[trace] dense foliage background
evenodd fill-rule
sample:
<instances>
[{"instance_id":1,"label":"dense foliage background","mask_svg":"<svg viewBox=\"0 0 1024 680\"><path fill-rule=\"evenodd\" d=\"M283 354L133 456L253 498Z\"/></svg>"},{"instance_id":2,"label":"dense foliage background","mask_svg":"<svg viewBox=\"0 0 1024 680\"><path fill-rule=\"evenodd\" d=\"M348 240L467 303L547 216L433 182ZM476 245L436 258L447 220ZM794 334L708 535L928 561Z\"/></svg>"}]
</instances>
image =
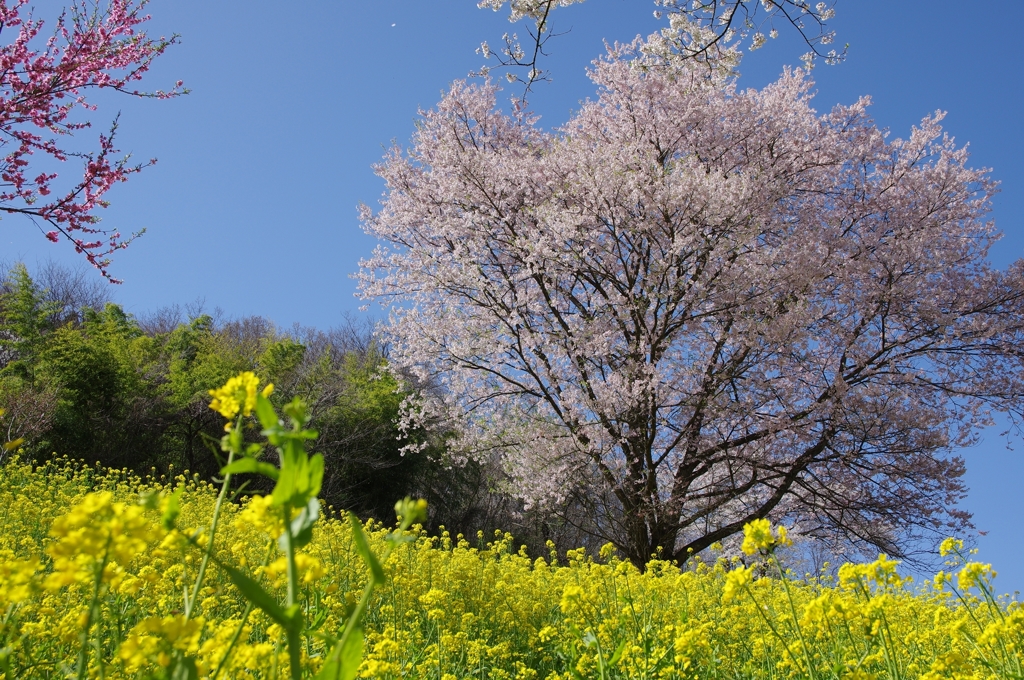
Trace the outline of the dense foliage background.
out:
<instances>
[{"instance_id":1,"label":"dense foliage background","mask_svg":"<svg viewBox=\"0 0 1024 680\"><path fill-rule=\"evenodd\" d=\"M395 499L409 495L429 500L431 530L442 525L457 534L510 528L520 540L539 550L546 540L554 540L563 550L585 544L584 537L565 520L529 513L504 493L497 464L454 463L443 456L444 432L412 432L426 447L417 454L404 455L396 420L404 396L393 377L379 370L387 360L388 348L376 341L371 326L350 321L331 330L295 327L285 330L258 316L229 319L220 313L208 314L197 306L167 308L136 318L108 299L109 286L91 272L48 264L31 273L19 262L0 269L0 433L5 442L23 438L25 456L38 464L61 455L141 474L175 474L187 469L208 481L221 467L222 418L209 408L209 391L241 371L251 370L276 385L272 399L279 407L298 395L308 403L318 438L310 448L326 457L323 502L363 517L391 521Z\"/></svg>"}]
</instances>

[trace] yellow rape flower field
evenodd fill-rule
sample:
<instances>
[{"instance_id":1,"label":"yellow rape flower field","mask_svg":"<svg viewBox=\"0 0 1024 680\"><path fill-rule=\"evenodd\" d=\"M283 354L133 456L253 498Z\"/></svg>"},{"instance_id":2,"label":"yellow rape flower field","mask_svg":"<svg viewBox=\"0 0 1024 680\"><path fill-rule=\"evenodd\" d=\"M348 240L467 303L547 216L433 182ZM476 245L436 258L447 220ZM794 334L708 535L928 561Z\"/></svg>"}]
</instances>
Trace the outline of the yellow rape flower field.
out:
<instances>
[{"instance_id":1,"label":"yellow rape flower field","mask_svg":"<svg viewBox=\"0 0 1024 680\"><path fill-rule=\"evenodd\" d=\"M992 567L970 561L960 542L949 540L941 546L954 565L921 588L907 582L885 556L870 564L843 566L835 579L780 578L776 549L789 543L785 530L763 521L748 525L743 547L748 560L697 561L683 569L655 560L643 572L616 557L609 545L596 560L571 551L567 559L530 559L503 534L491 538L430 537L413 528L413 540L396 544L383 565L386 579L367 607L359 677L460 679L465 678L1021 678L1024 612L1017 603L992 597ZM274 546L283 529L266 496L224 505L208 571L186 618L183 605L203 555L182 536L211 522L217 490L192 478L147 482L118 471L99 471L61 459L36 469L15 459L3 466L0 494L0 678L166 678L172 657L191 658L191 671L177 677L288 678L288 650L283 629L245 599L217 562L235 565L273 594L286 587L287 565ZM342 518L327 516L318 521L312 540L295 555L304 628L301 662L304 676L318 673L334 637L343 626L370 577L353 541L353 526ZM172 489L181 489L177 530L160 519ZM371 550L383 555L389 527L365 526Z\"/></svg>"}]
</instances>

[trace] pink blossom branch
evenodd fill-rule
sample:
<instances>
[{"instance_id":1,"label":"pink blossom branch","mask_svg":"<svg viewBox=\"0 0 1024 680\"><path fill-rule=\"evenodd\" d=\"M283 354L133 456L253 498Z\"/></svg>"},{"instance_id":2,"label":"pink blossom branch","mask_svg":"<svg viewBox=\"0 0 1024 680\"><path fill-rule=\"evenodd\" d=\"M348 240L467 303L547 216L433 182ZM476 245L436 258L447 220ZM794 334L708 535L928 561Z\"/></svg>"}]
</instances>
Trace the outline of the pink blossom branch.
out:
<instances>
[{"instance_id":1,"label":"pink blossom branch","mask_svg":"<svg viewBox=\"0 0 1024 680\"><path fill-rule=\"evenodd\" d=\"M85 90L107 88L138 97L172 98L188 92L179 80L170 91L143 92L131 87L143 78L155 58L177 41L177 37L153 39L138 28L151 18L141 12L149 0L111 0L104 10L89 8L85 1L75 2L57 20L53 33L42 45L36 46L44 22L22 15L27 0L0 0L0 30L17 29L16 39L0 48L0 161L0 212L25 215L45 221L53 228L45 232L50 241L66 240L111 282L118 283L108 272L111 254L126 247L141 231L125 239L117 229L100 229L98 210L109 206L104 197L112 187L156 162L129 164L130 156L112 158L120 152L114 147L117 117L107 134L99 135L97 151L85 152L70 150L65 142L77 132L91 126L91 121L70 119L75 107L94 112L97 107L86 99ZM52 199L58 173L30 169L38 165L33 156L38 153L60 164L76 158L83 164L81 178Z\"/></svg>"}]
</instances>

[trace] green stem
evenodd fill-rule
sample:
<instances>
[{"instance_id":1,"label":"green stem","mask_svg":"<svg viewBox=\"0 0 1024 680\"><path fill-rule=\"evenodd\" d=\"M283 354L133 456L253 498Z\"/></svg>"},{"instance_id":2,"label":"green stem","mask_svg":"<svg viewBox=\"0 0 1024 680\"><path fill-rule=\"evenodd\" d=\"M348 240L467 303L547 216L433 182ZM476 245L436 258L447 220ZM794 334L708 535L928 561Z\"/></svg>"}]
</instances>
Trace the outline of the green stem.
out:
<instances>
[{"instance_id":1,"label":"green stem","mask_svg":"<svg viewBox=\"0 0 1024 680\"><path fill-rule=\"evenodd\" d=\"M770 553L772 560L777 568L784 587L796 631L801 644L810 677L814 680L816 680L816 674L814 670L813 663L799 620L789 583L784 571L773 549Z\"/></svg>"},{"instance_id":2,"label":"green stem","mask_svg":"<svg viewBox=\"0 0 1024 680\"><path fill-rule=\"evenodd\" d=\"M226 665L234 648L241 636L254 605L252 600L248 600L244 611L241 617L240 622L233 635L222 657L210 679L215 680ZM260 566L266 567L269 562L274 550L274 543L270 542L267 553Z\"/></svg>"},{"instance_id":3,"label":"green stem","mask_svg":"<svg viewBox=\"0 0 1024 680\"><path fill-rule=\"evenodd\" d=\"M99 680L104 680L106 678L102 652L102 626L103 620L101 616L97 621L95 635L93 639L93 642L99 676Z\"/></svg>"},{"instance_id":4,"label":"green stem","mask_svg":"<svg viewBox=\"0 0 1024 680\"><path fill-rule=\"evenodd\" d=\"M895 646L892 638L891 631L888 625L887 618L883 611L881 614L883 644L885 651L886 660L889 667L890 676L895 680L901 680L902 676L900 672Z\"/></svg>"},{"instance_id":5,"label":"green stem","mask_svg":"<svg viewBox=\"0 0 1024 680\"><path fill-rule=\"evenodd\" d=\"M81 647L77 664L76 677L80 680L86 678L89 641L89 631L91 628L95 612L98 607L99 597L102 585L103 572L108 561L109 545L110 540L108 539L107 549L104 552L104 556L97 570L94 587L90 603L84 628L81 635Z\"/></svg>"},{"instance_id":6,"label":"green stem","mask_svg":"<svg viewBox=\"0 0 1024 680\"><path fill-rule=\"evenodd\" d=\"M378 585L383 585L375 580L372 573L355 608L349 618L339 641L334 650L339 651L345 648L348 639L360 625L373 592ZM385 564L394 550L395 542L389 542L382 556L379 560L381 564ZM403 534L409 527L410 523L404 517L398 531Z\"/></svg>"},{"instance_id":7,"label":"green stem","mask_svg":"<svg viewBox=\"0 0 1024 680\"><path fill-rule=\"evenodd\" d=\"M1005 624L1006 620L1002 610L997 601L994 594L983 580L979 580L977 586L982 593L990 612L994 611L998 617L999 621ZM1007 662L1012 662L1016 667L1016 676L1021 677L1020 657L1007 649L1004 638L1001 634L997 639L1004 658Z\"/></svg>"},{"instance_id":8,"label":"green stem","mask_svg":"<svg viewBox=\"0 0 1024 680\"><path fill-rule=\"evenodd\" d=\"M296 604L298 593L298 579L293 540L291 532L291 508L286 505L282 509L282 514L284 525L284 531L282 535L287 566L287 582L286 607L290 607Z\"/></svg>"},{"instance_id":9,"label":"green stem","mask_svg":"<svg viewBox=\"0 0 1024 680\"><path fill-rule=\"evenodd\" d=\"M209 530L207 543L192 590L191 594L186 600L184 608L184 614L185 622L189 620L204 579L208 563L213 550L215 536L219 521L219 515L230 485L231 473L225 475L215 505ZM235 452L233 448L228 452L227 467L233 462ZM240 415L234 427L241 427L241 417Z\"/></svg>"},{"instance_id":10,"label":"green stem","mask_svg":"<svg viewBox=\"0 0 1024 680\"><path fill-rule=\"evenodd\" d=\"M284 524L284 531L282 535L287 565L287 578L286 611L292 613L292 618L286 629L290 666L290 673L292 680L301 680L301 645L302 617L297 605L298 595L298 578L293 539L291 532L291 508L286 504L282 509Z\"/></svg>"},{"instance_id":11,"label":"green stem","mask_svg":"<svg viewBox=\"0 0 1024 680\"><path fill-rule=\"evenodd\" d=\"M594 637L598 655L600 676L601 680L606 680L607 676L606 671L606 665L603 653L603 649L599 639L596 633L594 633Z\"/></svg>"},{"instance_id":12,"label":"green stem","mask_svg":"<svg viewBox=\"0 0 1024 680\"><path fill-rule=\"evenodd\" d=\"M744 589L751 599L755 606L755 610L758 612L762 619L781 644L784 649L788 649L788 645L784 636L781 635L774 624L764 611L767 607L762 607L759 603L755 595L753 590L749 584L744 584Z\"/></svg>"},{"instance_id":13,"label":"green stem","mask_svg":"<svg viewBox=\"0 0 1024 680\"><path fill-rule=\"evenodd\" d=\"M228 662L232 651L240 638L254 605L252 601L248 601L242 615L240 622L233 635L229 643L228 647L225 651L214 672L211 676L211 680L215 680Z\"/></svg>"}]
</instances>

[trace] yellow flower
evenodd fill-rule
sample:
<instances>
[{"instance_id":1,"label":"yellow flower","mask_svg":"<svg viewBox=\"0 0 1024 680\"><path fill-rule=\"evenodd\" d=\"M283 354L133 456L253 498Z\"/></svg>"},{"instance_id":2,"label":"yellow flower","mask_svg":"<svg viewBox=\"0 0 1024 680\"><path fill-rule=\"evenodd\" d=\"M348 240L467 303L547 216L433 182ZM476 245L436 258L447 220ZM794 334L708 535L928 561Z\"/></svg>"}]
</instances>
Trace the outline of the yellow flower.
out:
<instances>
[{"instance_id":1,"label":"yellow flower","mask_svg":"<svg viewBox=\"0 0 1024 680\"><path fill-rule=\"evenodd\" d=\"M963 551L963 541L952 537L948 537L941 542L939 549L940 556L946 556L951 553Z\"/></svg>"},{"instance_id":2,"label":"yellow flower","mask_svg":"<svg viewBox=\"0 0 1024 680\"><path fill-rule=\"evenodd\" d=\"M206 621L202 616L188 621L181 614L161 617L153 616L143 619L131 630L118 651L118 657L130 673L134 673L155 659L158 665L166 667L170 661L169 651L173 649L194 654L199 648L199 641Z\"/></svg>"},{"instance_id":3,"label":"yellow flower","mask_svg":"<svg viewBox=\"0 0 1024 680\"><path fill-rule=\"evenodd\" d=\"M3 605L19 603L29 599L36 590L36 574L41 568L39 557L32 557L25 559L17 559L12 551L3 548L0 552L0 601Z\"/></svg>"},{"instance_id":4,"label":"yellow flower","mask_svg":"<svg viewBox=\"0 0 1024 680\"><path fill-rule=\"evenodd\" d=\"M424 607L429 608L443 603L446 599L446 595L444 591L435 588L431 588L425 593L419 596L418 600Z\"/></svg>"},{"instance_id":5,"label":"yellow flower","mask_svg":"<svg viewBox=\"0 0 1024 680\"><path fill-rule=\"evenodd\" d=\"M776 544L783 546L788 546L792 545L792 540L788 536L788 531L786 527L782 525L780 525L776 528L777 536Z\"/></svg>"},{"instance_id":6,"label":"yellow flower","mask_svg":"<svg viewBox=\"0 0 1024 680\"><path fill-rule=\"evenodd\" d=\"M845 564L840 567L838 574L840 585L844 588L854 589L860 587L868 588L872 582L879 588L899 588L909 583L909 579L902 579L897 571L900 561L890 560L883 552L875 562L864 564Z\"/></svg>"},{"instance_id":7,"label":"yellow flower","mask_svg":"<svg viewBox=\"0 0 1024 680\"><path fill-rule=\"evenodd\" d=\"M771 532L770 522L766 519L758 519L744 525L744 540L741 547L744 553L751 555L756 553L760 550L769 548L773 542L773 538Z\"/></svg>"},{"instance_id":8,"label":"yellow flower","mask_svg":"<svg viewBox=\"0 0 1024 680\"><path fill-rule=\"evenodd\" d=\"M385 677L395 674L398 668L395 664L385 660L383 661L372 657L365 659L360 667L359 673L359 677L366 678Z\"/></svg>"},{"instance_id":9,"label":"yellow flower","mask_svg":"<svg viewBox=\"0 0 1024 680\"><path fill-rule=\"evenodd\" d=\"M284 523L280 513L274 510L272 496L252 496L234 522L236 529L242 531L250 527L258 530L275 539L284 532Z\"/></svg>"},{"instance_id":10,"label":"yellow flower","mask_svg":"<svg viewBox=\"0 0 1024 680\"><path fill-rule=\"evenodd\" d=\"M112 501L112 492L104 491L86 495L79 504L53 522L49 534L56 540L47 547L46 551L53 560L53 571L46 579L46 586L54 591L76 582L88 582L96 577L97 565L105 565L101 579L108 583L123 576L123 568L160 538L158 528L144 516L144 507Z\"/></svg>"},{"instance_id":11,"label":"yellow flower","mask_svg":"<svg viewBox=\"0 0 1024 680\"><path fill-rule=\"evenodd\" d=\"M318 558L304 553L298 553L294 556L298 579L302 583L308 585L313 583L323 577L326 573L322 563ZM287 573L287 558L282 556L267 566L264 570L264 574L271 578L276 579L283 576Z\"/></svg>"},{"instance_id":12,"label":"yellow flower","mask_svg":"<svg viewBox=\"0 0 1024 680\"><path fill-rule=\"evenodd\" d=\"M963 568L958 575L958 585L961 590L967 590L974 586L982 587L990 584L991 580L997 575L990 564L985 564L977 562L968 562Z\"/></svg>"},{"instance_id":13,"label":"yellow flower","mask_svg":"<svg viewBox=\"0 0 1024 680\"><path fill-rule=\"evenodd\" d=\"M778 546L787 546L792 545L792 540L788 538L788 532L784 526L778 526L776 530L777 536L773 534L772 528L769 520L761 518L744 525L744 539L741 548L745 554L752 555L762 550L769 551Z\"/></svg>"},{"instance_id":14,"label":"yellow flower","mask_svg":"<svg viewBox=\"0 0 1024 680\"><path fill-rule=\"evenodd\" d=\"M231 378L220 389L208 391L213 398L210 404L210 408L218 412L227 419L233 419L240 411L244 417L250 415L255 407L257 391L259 380L252 371L245 371ZM273 383L264 387L261 393L265 397L269 397L273 390Z\"/></svg>"},{"instance_id":15,"label":"yellow flower","mask_svg":"<svg viewBox=\"0 0 1024 680\"><path fill-rule=\"evenodd\" d=\"M722 598L724 602L729 602L737 596L739 592L747 585L753 581L752 576L753 568L741 566L728 572L725 577L725 582L722 593Z\"/></svg>"},{"instance_id":16,"label":"yellow flower","mask_svg":"<svg viewBox=\"0 0 1024 680\"><path fill-rule=\"evenodd\" d=\"M571 584L564 587L560 603L560 608L563 613L568 614L572 612L576 608L576 604L582 596L584 592L580 586Z\"/></svg>"},{"instance_id":17,"label":"yellow flower","mask_svg":"<svg viewBox=\"0 0 1024 680\"><path fill-rule=\"evenodd\" d=\"M932 663L928 672L921 676L923 680L937 680L941 678L958 677L962 677L959 672L966 670L971 670L966 666L968 661L959 651L953 651L939 654Z\"/></svg>"}]
</instances>

